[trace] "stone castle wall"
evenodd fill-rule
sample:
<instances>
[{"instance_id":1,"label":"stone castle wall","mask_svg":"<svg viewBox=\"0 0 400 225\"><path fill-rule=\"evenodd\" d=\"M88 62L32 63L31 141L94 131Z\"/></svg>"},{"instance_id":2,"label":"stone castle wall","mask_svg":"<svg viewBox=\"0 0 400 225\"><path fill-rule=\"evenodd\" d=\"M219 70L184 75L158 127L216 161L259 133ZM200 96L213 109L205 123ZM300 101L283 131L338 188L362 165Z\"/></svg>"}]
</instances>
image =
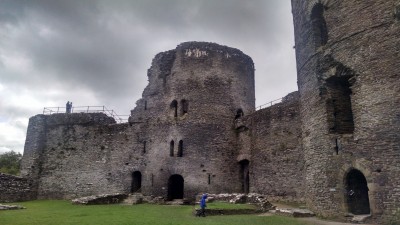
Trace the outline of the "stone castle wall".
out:
<instances>
[{"instance_id":1,"label":"stone castle wall","mask_svg":"<svg viewBox=\"0 0 400 225\"><path fill-rule=\"evenodd\" d=\"M119 164L118 167L123 167L119 161L124 160L124 157L114 157L113 152L121 150L120 146L125 149L130 147L135 144L130 142L126 135L120 131L119 127L123 126L128 127L128 125L116 125L114 119L100 113L78 113L74 114L55 114L47 116L39 115L31 118L29 126L29 129L41 129L41 133L42 137L34 137L37 139L43 140L36 151L32 153L37 156L34 160L24 157L22 165L22 171L32 171L24 176L33 180L38 189L38 198L50 198L59 199L110 192L125 191L125 185L121 185L120 177L114 176L112 168L113 164ZM26 142L25 152L38 146L35 142ZM27 137L33 134L28 132ZM32 162L30 165L26 162Z\"/></svg>"},{"instance_id":2,"label":"stone castle wall","mask_svg":"<svg viewBox=\"0 0 400 225\"><path fill-rule=\"evenodd\" d=\"M330 216L342 215L350 211L348 203L348 192L346 185L346 178L351 171L357 170L363 174L367 182L371 214L379 221L382 217L388 217L399 208L399 166L400 154L399 117L400 113L398 105L400 100L399 91L400 58L399 53L399 22L395 14L397 1L302 1L292 0L295 30L299 92L301 97L300 104L300 112L302 119L303 143L306 165L306 194L309 206L321 215Z\"/></svg>"},{"instance_id":3,"label":"stone castle wall","mask_svg":"<svg viewBox=\"0 0 400 225\"><path fill-rule=\"evenodd\" d=\"M277 200L305 201L309 207L321 216L339 217L362 208L363 213L371 213L373 220L379 223L390 218L400 206L400 168L400 111L398 106L400 102L400 75L399 5L397 0L384 1L292 0L295 35L299 92L290 93L280 104L254 112L254 65L250 57L236 49L211 43L197 42L182 43L175 49L157 54L148 73L149 82L129 119L129 123L119 124L102 114L80 114L38 115L30 119L21 174L31 179L39 198L68 198L102 193L140 191L147 195L177 197L170 191L181 188L175 182L183 181L183 197L193 199L198 193L245 192L259 192ZM354 191L363 204L354 202Z\"/></svg>"},{"instance_id":4,"label":"stone castle wall","mask_svg":"<svg viewBox=\"0 0 400 225\"><path fill-rule=\"evenodd\" d=\"M185 183L185 197L192 198L197 194L204 191L216 193L228 192L237 192L241 189L238 183L238 165L235 158L237 154L236 137L233 125L236 112L239 108L248 113L254 111L254 66L251 58L236 49L211 43L193 42L180 44L176 49L158 54L153 61L152 65L148 72L149 84L144 90L142 99L138 101L137 106L132 112L130 123L146 121L145 131L146 135L145 140L148 151L147 155L148 163L145 172L152 178L152 182L144 181L144 189L163 196L168 195L168 186L169 178L173 175L181 175ZM181 148L183 154L179 154Z\"/></svg>"},{"instance_id":5,"label":"stone castle wall","mask_svg":"<svg viewBox=\"0 0 400 225\"><path fill-rule=\"evenodd\" d=\"M102 114L72 114L39 115L31 118L26 143L26 157L22 169L26 177L31 177L37 182L39 198L67 198L113 192L130 192L133 185L133 172L140 172L141 193L151 195L169 196L169 178L173 175L181 176L184 180L184 197L189 199L204 191L215 193L228 192L240 192L239 172L240 166L236 160L238 153L234 123L235 115L239 109L246 113L254 112L254 66L250 57L235 49L210 43L191 42L181 44L174 50L158 54L148 72L149 84L143 92L143 98L138 101L137 106L133 111L128 123L119 124Z\"/></svg>"},{"instance_id":6,"label":"stone castle wall","mask_svg":"<svg viewBox=\"0 0 400 225\"><path fill-rule=\"evenodd\" d=\"M251 137L251 160L250 164L251 178L250 184L251 192L262 193L268 196L271 200L304 202L304 155L302 147L301 138L299 106L299 96L297 91L284 98L282 102L258 111L251 115L249 119L251 123L250 127Z\"/></svg>"},{"instance_id":7,"label":"stone castle wall","mask_svg":"<svg viewBox=\"0 0 400 225\"><path fill-rule=\"evenodd\" d=\"M250 58L238 50L215 44L194 42L181 44L174 50L161 53L156 56L148 73L149 83L132 113L128 123L116 124L114 120L100 113L85 114L81 113L39 115L31 118L27 135L26 150L22 171L36 183L39 198L68 199L83 196L117 192L129 193L136 184L132 173L140 173L140 190L143 194L169 197L170 177L177 174L184 179L184 197L190 199L202 192L218 193L251 191L263 193L282 199L300 199L301 192L295 188L300 185L302 160L299 142L300 132L294 125L299 123L298 110L298 93L293 93L280 104L254 113L254 66ZM243 160L249 160L248 172L251 177L248 189L244 190L243 170L242 165ZM234 126L239 113L242 120L250 129L239 130ZM295 176L290 183L283 183L287 176ZM286 134L287 143L283 143Z\"/></svg>"},{"instance_id":8,"label":"stone castle wall","mask_svg":"<svg viewBox=\"0 0 400 225\"><path fill-rule=\"evenodd\" d=\"M33 185L33 181L28 179L16 176L0 173L0 202L3 203L10 202L25 201L32 200L36 199L36 190L35 190Z\"/></svg>"}]
</instances>

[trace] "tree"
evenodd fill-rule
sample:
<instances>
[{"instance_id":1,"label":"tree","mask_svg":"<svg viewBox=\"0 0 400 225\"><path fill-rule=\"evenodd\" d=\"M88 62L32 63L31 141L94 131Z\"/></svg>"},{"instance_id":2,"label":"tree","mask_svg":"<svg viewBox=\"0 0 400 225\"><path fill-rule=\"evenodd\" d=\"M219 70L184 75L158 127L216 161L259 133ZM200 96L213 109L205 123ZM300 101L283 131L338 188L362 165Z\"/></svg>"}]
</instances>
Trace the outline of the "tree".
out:
<instances>
[{"instance_id":1,"label":"tree","mask_svg":"<svg viewBox=\"0 0 400 225\"><path fill-rule=\"evenodd\" d=\"M11 150L11 151L0 154L0 172L14 175L19 175L20 169L20 164L22 157L22 155Z\"/></svg>"}]
</instances>

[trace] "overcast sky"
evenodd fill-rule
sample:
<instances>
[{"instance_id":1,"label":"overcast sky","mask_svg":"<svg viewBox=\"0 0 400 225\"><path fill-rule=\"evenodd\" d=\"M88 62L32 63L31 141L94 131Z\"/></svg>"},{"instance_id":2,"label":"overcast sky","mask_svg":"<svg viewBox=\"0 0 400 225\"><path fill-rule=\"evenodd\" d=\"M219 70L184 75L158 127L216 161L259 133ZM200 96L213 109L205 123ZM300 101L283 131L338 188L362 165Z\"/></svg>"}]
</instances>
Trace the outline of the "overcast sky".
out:
<instances>
[{"instance_id":1,"label":"overcast sky","mask_svg":"<svg viewBox=\"0 0 400 225\"><path fill-rule=\"evenodd\" d=\"M143 90L147 83L147 70L151 64L151 60L157 53L175 48L179 43L189 41L207 41L238 48L253 59L255 66L256 106L284 96L297 89L292 18L290 0L120 0L81 0L77 1L55 0L0 0L0 152L14 150L22 153L24 144L29 117L43 113L43 107L64 107L68 100L73 102L74 106L104 105L122 115L127 115L141 96Z\"/></svg>"}]
</instances>

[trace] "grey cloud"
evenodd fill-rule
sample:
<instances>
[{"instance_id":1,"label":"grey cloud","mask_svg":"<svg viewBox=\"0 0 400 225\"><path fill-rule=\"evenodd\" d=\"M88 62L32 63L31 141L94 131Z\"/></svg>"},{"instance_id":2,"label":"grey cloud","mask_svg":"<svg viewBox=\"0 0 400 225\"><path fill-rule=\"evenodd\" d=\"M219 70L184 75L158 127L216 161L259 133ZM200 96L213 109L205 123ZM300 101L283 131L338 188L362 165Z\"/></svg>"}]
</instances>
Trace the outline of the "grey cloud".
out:
<instances>
[{"instance_id":1,"label":"grey cloud","mask_svg":"<svg viewBox=\"0 0 400 225\"><path fill-rule=\"evenodd\" d=\"M175 48L182 41L210 41L240 49L254 59L256 70L256 94L258 105L296 90L294 52L290 49L293 45L293 34L290 1L270 0L254 0L250 1L236 0L139 0L132 1L124 0L88 0L76 1L54 0L1 0L0 5L0 83L14 92L10 95L19 95L21 91L29 93L38 101L36 108L28 111L17 109L15 105L9 105L2 109L3 115L15 118L21 116L28 117L41 112L42 107L49 103L64 105L68 99L77 104L104 104L122 114L127 114L141 94L147 82L146 74L153 57L159 52ZM1 55L9 57L23 56L31 62L33 67L29 72L10 70Z\"/></svg>"}]
</instances>

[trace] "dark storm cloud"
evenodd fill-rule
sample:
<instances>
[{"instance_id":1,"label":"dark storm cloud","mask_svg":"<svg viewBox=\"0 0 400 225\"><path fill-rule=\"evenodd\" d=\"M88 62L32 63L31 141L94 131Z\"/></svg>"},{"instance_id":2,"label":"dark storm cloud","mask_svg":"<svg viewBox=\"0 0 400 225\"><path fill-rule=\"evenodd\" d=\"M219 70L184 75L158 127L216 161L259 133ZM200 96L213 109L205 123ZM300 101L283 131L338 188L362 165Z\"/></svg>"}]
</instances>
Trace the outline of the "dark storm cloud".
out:
<instances>
[{"instance_id":1,"label":"dark storm cloud","mask_svg":"<svg viewBox=\"0 0 400 225\"><path fill-rule=\"evenodd\" d=\"M141 94L147 82L146 73L155 54L175 48L180 43L186 41L209 41L237 48L253 58L256 69L256 89L257 105L274 99L296 89L294 62L292 19L290 13L290 1L274 0L133 0L84 0L76 1L54 0L0 0L0 92L1 98L7 97L5 101L0 101L1 110L0 117L20 119L26 122L28 117L41 112L43 106L63 106L68 99L78 105L104 104L122 114L128 114Z\"/></svg>"},{"instance_id":2,"label":"dark storm cloud","mask_svg":"<svg viewBox=\"0 0 400 225\"><path fill-rule=\"evenodd\" d=\"M239 48L247 45L272 51L278 47L280 37L271 32L280 28L281 24L277 21L282 10L280 1L247 1L237 0L201 1L197 0L181 1L67 1L42 0L44 1L11 1L14 9L18 9L16 15L8 15L9 18L19 18L20 29L24 29L26 33L14 38L17 48L33 61L36 70L40 71L39 79L51 82L60 82L68 86L83 86L105 96L118 87L119 91L112 96L119 98L127 94L129 89L143 88L146 68L150 65L149 52L154 54L167 49L161 49L153 50L157 42L167 39L179 44L176 40L205 40L216 41L223 40L227 43ZM132 81L139 78L137 86Z\"/></svg>"}]
</instances>

